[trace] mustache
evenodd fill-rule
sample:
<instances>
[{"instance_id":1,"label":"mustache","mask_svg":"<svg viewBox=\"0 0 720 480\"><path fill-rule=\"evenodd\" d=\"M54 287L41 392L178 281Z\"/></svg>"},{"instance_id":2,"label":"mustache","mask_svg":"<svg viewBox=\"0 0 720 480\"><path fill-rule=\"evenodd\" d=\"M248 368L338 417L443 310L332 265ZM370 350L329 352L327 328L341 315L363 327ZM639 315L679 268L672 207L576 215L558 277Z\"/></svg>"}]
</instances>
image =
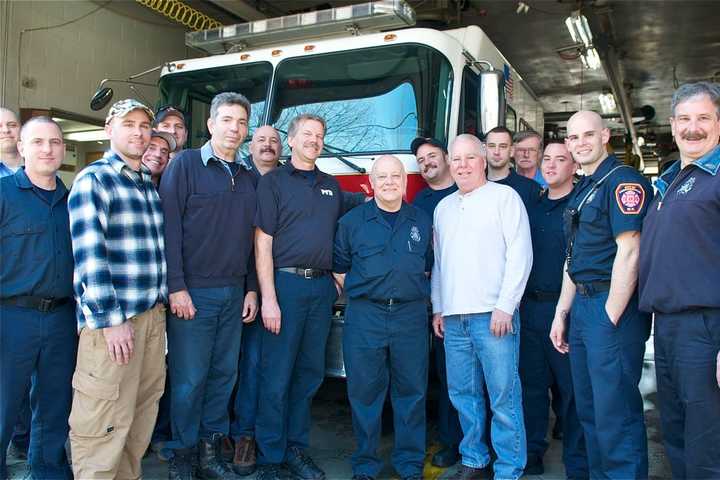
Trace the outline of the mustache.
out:
<instances>
[{"instance_id":1,"label":"mustache","mask_svg":"<svg viewBox=\"0 0 720 480\"><path fill-rule=\"evenodd\" d=\"M703 133L704 132L690 131L686 131L681 133L681 138L685 140L692 141L703 140L707 138L707 134Z\"/></svg>"},{"instance_id":2,"label":"mustache","mask_svg":"<svg viewBox=\"0 0 720 480\"><path fill-rule=\"evenodd\" d=\"M270 146L266 147L261 148L260 153L264 153L269 152L273 154L277 153L275 152L277 151Z\"/></svg>"},{"instance_id":3,"label":"mustache","mask_svg":"<svg viewBox=\"0 0 720 480\"><path fill-rule=\"evenodd\" d=\"M431 168L437 168L437 164L431 163L427 164L425 164L423 168L423 173L427 173Z\"/></svg>"}]
</instances>

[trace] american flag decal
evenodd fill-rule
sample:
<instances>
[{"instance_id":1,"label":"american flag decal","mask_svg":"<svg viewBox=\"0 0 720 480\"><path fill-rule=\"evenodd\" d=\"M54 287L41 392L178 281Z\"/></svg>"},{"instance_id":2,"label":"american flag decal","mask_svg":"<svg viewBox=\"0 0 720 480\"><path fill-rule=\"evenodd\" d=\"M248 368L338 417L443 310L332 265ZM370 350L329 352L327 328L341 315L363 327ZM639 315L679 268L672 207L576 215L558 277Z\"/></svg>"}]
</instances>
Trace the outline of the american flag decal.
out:
<instances>
[{"instance_id":1,"label":"american flag decal","mask_svg":"<svg viewBox=\"0 0 720 480\"><path fill-rule=\"evenodd\" d=\"M504 64L504 70L505 88L506 100L512 100L513 96L513 81L512 74L510 68L508 64Z\"/></svg>"}]
</instances>

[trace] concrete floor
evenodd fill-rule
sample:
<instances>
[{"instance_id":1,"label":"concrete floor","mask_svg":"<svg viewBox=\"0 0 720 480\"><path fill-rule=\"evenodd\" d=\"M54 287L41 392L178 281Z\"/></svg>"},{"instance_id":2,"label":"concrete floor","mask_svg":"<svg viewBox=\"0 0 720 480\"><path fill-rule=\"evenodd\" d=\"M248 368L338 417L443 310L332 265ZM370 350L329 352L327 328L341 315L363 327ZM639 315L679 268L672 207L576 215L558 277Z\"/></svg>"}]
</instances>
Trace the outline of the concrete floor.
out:
<instances>
[{"instance_id":1,"label":"concrete floor","mask_svg":"<svg viewBox=\"0 0 720 480\"><path fill-rule=\"evenodd\" d=\"M349 461L354 447L349 404L347 400L344 381L335 379L327 379L316 398L313 409L313 424L310 454L331 480L348 479L352 476ZM645 402L646 422L648 431L650 478L659 480L671 478L670 470L664 455L659 429L659 421L656 400L655 378L652 343L648 342L643 375L640 386ZM562 446L559 441L553 440L545 458L545 475L525 478L553 480L565 478L561 457ZM167 464L159 461L155 455L150 455L143 461L144 479L148 480L167 479ZM392 449L391 416L388 409L383 422L385 434L383 435L380 449L381 455L388 463ZM434 468L426 461L425 475L428 480L444 479L449 477L455 472L457 467L446 469ZM26 472L26 466L24 462L8 460L10 479L23 479ZM430 418L428 437L429 445L428 452L434 452L439 447L435 444L436 426ZM385 479L399 478L388 464L380 476ZM432 393L429 402L429 408L433 409ZM246 478L253 480L255 475Z\"/></svg>"}]
</instances>

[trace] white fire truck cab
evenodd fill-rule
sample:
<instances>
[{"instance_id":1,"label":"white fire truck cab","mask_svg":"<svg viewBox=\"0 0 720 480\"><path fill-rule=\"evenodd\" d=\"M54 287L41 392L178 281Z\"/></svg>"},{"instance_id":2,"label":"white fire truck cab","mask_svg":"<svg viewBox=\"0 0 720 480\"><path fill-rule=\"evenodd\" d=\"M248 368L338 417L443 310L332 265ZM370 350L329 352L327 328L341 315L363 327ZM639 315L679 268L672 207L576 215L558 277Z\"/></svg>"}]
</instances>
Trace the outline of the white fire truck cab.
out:
<instances>
[{"instance_id":1,"label":"white fire truck cab","mask_svg":"<svg viewBox=\"0 0 720 480\"><path fill-rule=\"evenodd\" d=\"M325 151L318 161L319 169L336 176L345 191L367 191L370 187L367 174L374 159L382 154L393 154L402 160L409 174L407 200L411 200L424 185L409 145L418 136L433 137L447 144L459 133L470 133L480 136L495 126L504 125L512 130L543 129L543 112L540 103L516 71L479 27L471 26L443 31L425 28L411 28L415 23L415 12L402 0L381 0L363 4L274 18L187 34L186 43L212 55L202 58L175 61L164 65L159 83L161 104L181 107L188 117L190 134L188 147L197 148L207 140L206 122L212 98L218 93L232 91L244 94L251 102L250 130L265 124L273 125L281 134L284 158L289 156L286 137L288 122L299 113L314 113L326 119ZM342 306L337 307L327 351L327 374L334 376L345 376L341 350Z\"/></svg>"}]
</instances>

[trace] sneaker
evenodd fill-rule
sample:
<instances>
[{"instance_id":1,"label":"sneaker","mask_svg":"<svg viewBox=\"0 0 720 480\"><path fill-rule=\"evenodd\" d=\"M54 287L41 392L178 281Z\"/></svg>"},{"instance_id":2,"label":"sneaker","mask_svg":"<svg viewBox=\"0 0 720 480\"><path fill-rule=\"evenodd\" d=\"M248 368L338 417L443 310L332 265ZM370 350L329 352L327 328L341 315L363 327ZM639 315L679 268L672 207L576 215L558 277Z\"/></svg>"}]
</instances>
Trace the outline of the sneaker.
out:
<instances>
[{"instance_id":1,"label":"sneaker","mask_svg":"<svg viewBox=\"0 0 720 480\"><path fill-rule=\"evenodd\" d=\"M234 455L231 466L237 475L246 476L252 474L256 469L256 446L254 438L245 436L241 437L235 442Z\"/></svg>"},{"instance_id":2,"label":"sneaker","mask_svg":"<svg viewBox=\"0 0 720 480\"><path fill-rule=\"evenodd\" d=\"M287 457L286 464L291 473L301 480L325 480L325 472L318 467L311 458L304 453L299 447L290 447Z\"/></svg>"},{"instance_id":3,"label":"sneaker","mask_svg":"<svg viewBox=\"0 0 720 480\"><path fill-rule=\"evenodd\" d=\"M192 458L196 456L192 450L188 449L186 451L176 450L169 461L168 472L168 480L193 480Z\"/></svg>"}]
</instances>

